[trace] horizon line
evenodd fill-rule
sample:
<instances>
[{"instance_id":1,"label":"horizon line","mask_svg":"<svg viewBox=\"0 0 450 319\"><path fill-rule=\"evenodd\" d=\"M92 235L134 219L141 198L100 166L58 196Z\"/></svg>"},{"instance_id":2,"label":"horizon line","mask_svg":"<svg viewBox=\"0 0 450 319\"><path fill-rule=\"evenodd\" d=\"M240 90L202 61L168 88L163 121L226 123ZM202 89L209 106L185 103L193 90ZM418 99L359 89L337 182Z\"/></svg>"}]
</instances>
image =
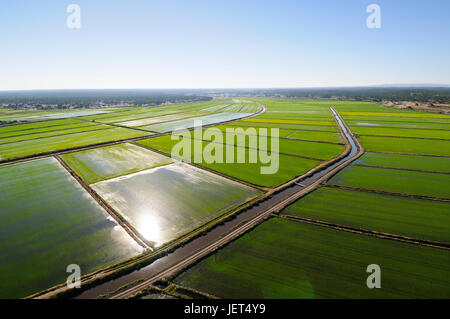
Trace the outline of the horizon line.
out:
<instances>
[{"instance_id":1,"label":"horizon line","mask_svg":"<svg viewBox=\"0 0 450 319\"><path fill-rule=\"evenodd\" d=\"M266 90L289 89L335 89L358 88L450 88L450 84L440 83L393 83L389 84L356 85L342 86L308 86L302 87L298 86L286 87L210 87L212 88L204 87L176 87L154 88L47 88L43 89L39 88L33 89L0 89L0 92L21 92L44 91L74 91L117 90L194 90Z\"/></svg>"}]
</instances>

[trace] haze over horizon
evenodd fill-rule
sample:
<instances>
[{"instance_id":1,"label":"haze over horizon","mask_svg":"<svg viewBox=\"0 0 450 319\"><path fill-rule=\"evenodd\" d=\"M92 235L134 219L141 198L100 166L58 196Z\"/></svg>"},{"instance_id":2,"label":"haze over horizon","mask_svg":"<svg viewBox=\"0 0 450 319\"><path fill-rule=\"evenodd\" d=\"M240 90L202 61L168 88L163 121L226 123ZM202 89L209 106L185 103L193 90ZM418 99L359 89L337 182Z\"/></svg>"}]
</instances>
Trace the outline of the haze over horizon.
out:
<instances>
[{"instance_id":1,"label":"haze over horizon","mask_svg":"<svg viewBox=\"0 0 450 319\"><path fill-rule=\"evenodd\" d=\"M370 86L407 86L428 85L450 86L450 44L448 40L450 27L448 16L450 5L449 1L373 1L353 0L343 3L330 0L316 1L297 1L289 0L260 2L255 0L247 1L134 1L132 5L119 1L89 1L85 0L55 1L46 0L38 2L17 1L5 3L0 14L0 34L5 49L0 51L1 70L0 91L14 90L71 89L209 89L232 88L316 88ZM367 5L377 3L381 9L381 29L369 29L366 24ZM69 29L65 21L69 15L65 10L73 2L81 7L81 29Z\"/></svg>"}]
</instances>

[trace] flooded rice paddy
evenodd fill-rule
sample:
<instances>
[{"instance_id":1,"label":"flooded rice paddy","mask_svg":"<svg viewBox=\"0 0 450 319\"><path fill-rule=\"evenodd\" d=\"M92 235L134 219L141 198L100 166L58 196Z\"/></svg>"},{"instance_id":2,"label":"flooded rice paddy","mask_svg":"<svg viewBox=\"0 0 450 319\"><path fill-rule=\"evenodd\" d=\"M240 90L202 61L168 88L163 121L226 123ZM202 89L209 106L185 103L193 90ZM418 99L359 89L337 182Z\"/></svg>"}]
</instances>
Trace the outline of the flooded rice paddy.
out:
<instances>
[{"instance_id":1,"label":"flooded rice paddy","mask_svg":"<svg viewBox=\"0 0 450 319\"><path fill-rule=\"evenodd\" d=\"M233 120L246 117L253 113L231 113L226 112L220 113L207 115L198 117L162 123L145 126L142 126L141 128L160 133L179 130L186 129L194 127L196 121L201 121L201 125L207 125L227 121Z\"/></svg>"},{"instance_id":2,"label":"flooded rice paddy","mask_svg":"<svg viewBox=\"0 0 450 319\"><path fill-rule=\"evenodd\" d=\"M92 188L101 196L149 241L156 247L175 239L182 235L211 220L223 213L259 194L258 190L224 178L184 163L172 164L93 184Z\"/></svg>"},{"instance_id":3,"label":"flooded rice paddy","mask_svg":"<svg viewBox=\"0 0 450 319\"><path fill-rule=\"evenodd\" d=\"M139 146L127 143L100 148L92 149L84 151L67 154L62 156L63 160L70 166L89 184L103 180L112 178L167 164L173 163L172 159Z\"/></svg>"},{"instance_id":4,"label":"flooded rice paddy","mask_svg":"<svg viewBox=\"0 0 450 319\"><path fill-rule=\"evenodd\" d=\"M2 275L0 287L0 298L17 298L24 297L57 284L65 282L67 277L66 268L69 264L78 264L83 275L134 256L142 252L142 248L99 206L54 158L46 158L27 162L0 167L0 271Z\"/></svg>"}]
</instances>

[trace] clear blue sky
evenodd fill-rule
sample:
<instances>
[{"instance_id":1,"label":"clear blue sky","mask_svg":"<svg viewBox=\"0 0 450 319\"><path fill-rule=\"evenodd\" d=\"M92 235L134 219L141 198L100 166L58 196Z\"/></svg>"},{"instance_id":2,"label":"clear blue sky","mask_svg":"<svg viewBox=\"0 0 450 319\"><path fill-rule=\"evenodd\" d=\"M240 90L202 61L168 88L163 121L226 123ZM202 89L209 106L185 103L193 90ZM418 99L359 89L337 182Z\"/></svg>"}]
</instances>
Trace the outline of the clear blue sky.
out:
<instances>
[{"instance_id":1,"label":"clear blue sky","mask_svg":"<svg viewBox=\"0 0 450 319\"><path fill-rule=\"evenodd\" d=\"M450 84L450 0L421 1L409 0L364 1L360 0L298 0L294 1L242 0L166 0L162 1L68 0L15 0L0 2L0 90L27 89L102 88L167 88L286 87L347 86L392 83L433 83ZM381 29L366 28L366 7L372 3L380 4L381 12ZM70 29L66 26L67 6L73 2L81 6L81 29Z\"/></svg>"}]
</instances>

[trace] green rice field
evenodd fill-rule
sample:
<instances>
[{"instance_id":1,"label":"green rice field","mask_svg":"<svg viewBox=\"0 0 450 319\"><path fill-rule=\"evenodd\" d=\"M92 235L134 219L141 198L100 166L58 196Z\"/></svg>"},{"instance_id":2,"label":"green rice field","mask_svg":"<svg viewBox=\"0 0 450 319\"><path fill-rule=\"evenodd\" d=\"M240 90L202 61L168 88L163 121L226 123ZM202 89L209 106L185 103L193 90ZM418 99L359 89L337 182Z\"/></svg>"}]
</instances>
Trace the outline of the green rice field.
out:
<instances>
[{"instance_id":1,"label":"green rice field","mask_svg":"<svg viewBox=\"0 0 450 319\"><path fill-rule=\"evenodd\" d=\"M383 167L417 170L450 173L450 158L408 155L392 154L387 154L366 152L363 156L356 160L355 163L362 165L367 165Z\"/></svg>"},{"instance_id":2,"label":"green rice field","mask_svg":"<svg viewBox=\"0 0 450 319\"><path fill-rule=\"evenodd\" d=\"M192 118L190 117L200 116L208 114L207 112L196 111L198 112L190 112L174 114L165 115L150 117L141 118L133 120L129 120L121 122L115 122L118 124L130 127L137 127L144 126L157 123L174 121L186 118Z\"/></svg>"},{"instance_id":3,"label":"green rice field","mask_svg":"<svg viewBox=\"0 0 450 319\"><path fill-rule=\"evenodd\" d=\"M419 195L442 198L450 198L450 190L448 186L450 182L450 175L427 172L421 172L405 171L393 169L376 168L368 167L362 167L351 165L330 180L329 184L347 186L372 190L380 190L390 192L406 194Z\"/></svg>"},{"instance_id":4,"label":"green rice field","mask_svg":"<svg viewBox=\"0 0 450 319\"><path fill-rule=\"evenodd\" d=\"M284 139L279 140L278 152L272 147L270 138L265 139L257 139L257 146L258 150L273 152L295 156L304 157L316 160L328 160L337 156L343 152L345 148L344 145L340 145L307 141ZM138 142L139 144L146 145L170 154L173 147L184 138L187 138L187 145L191 145L191 149L194 149L195 137L196 137L195 133L186 132L182 134L177 134L178 140L169 136L163 136L142 140ZM249 147L249 138L244 139L242 138L239 139L239 134L231 134L235 136L235 141L233 144L238 148L242 148ZM218 141L214 138L210 139L205 142L211 141L215 144L227 143L226 136L223 136L222 140Z\"/></svg>"},{"instance_id":5,"label":"green rice field","mask_svg":"<svg viewBox=\"0 0 450 319\"><path fill-rule=\"evenodd\" d=\"M98 131L77 133L71 134L69 139L66 135L48 137L37 140L27 140L8 144L0 145L0 159L6 159L36 154L43 152L53 151L76 147L93 144L130 138L148 135L151 133L122 128L111 128Z\"/></svg>"},{"instance_id":6,"label":"green rice field","mask_svg":"<svg viewBox=\"0 0 450 319\"><path fill-rule=\"evenodd\" d=\"M0 145L10 144L34 140L38 140L42 138L48 138L53 137L64 136L68 139L70 139L72 134L88 132L93 131L99 131L107 129L110 129L110 127L103 125L86 125L84 126L80 126L73 128L66 128L58 130L53 130L39 133L26 131L25 135L24 133L20 134L14 135L7 137L0 137Z\"/></svg>"},{"instance_id":7,"label":"green rice field","mask_svg":"<svg viewBox=\"0 0 450 319\"><path fill-rule=\"evenodd\" d=\"M359 139L367 151L381 152L396 153L429 155L450 157L449 141L443 140L410 139L408 138L382 137L362 136Z\"/></svg>"},{"instance_id":8,"label":"green rice field","mask_svg":"<svg viewBox=\"0 0 450 319\"><path fill-rule=\"evenodd\" d=\"M343 140L340 134L340 133L317 132L307 131L300 131L298 130L287 136L288 138L293 139L303 139L316 141L320 141L336 143L343 143Z\"/></svg>"},{"instance_id":9,"label":"green rice field","mask_svg":"<svg viewBox=\"0 0 450 319\"><path fill-rule=\"evenodd\" d=\"M360 135L377 136L385 136L408 137L426 138L433 139L445 139L450 141L450 130L410 129L391 128L367 127L357 126L359 127L352 127L352 131Z\"/></svg>"},{"instance_id":10,"label":"green rice field","mask_svg":"<svg viewBox=\"0 0 450 319\"><path fill-rule=\"evenodd\" d=\"M224 135L228 131L228 132L232 131L240 135L253 135L268 136L272 136L272 131L273 133L275 128L253 127L240 126L230 125L219 125L207 129L210 131L218 129L222 131ZM295 132L294 130L284 129L278 129L278 137L286 137L291 134ZM230 123L233 124L234 122Z\"/></svg>"},{"instance_id":11,"label":"green rice field","mask_svg":"<svg viewBox=\"0 0 450 319\"><path fill-rule=\"evenodd\" d=\"M213 254L179 275L174 279L175 283L215 295L222 298L446 298L450 293L450 254L444 250L387 240L276 218L272 218ZM379 264L382 270L382 289L368 289L366 285L367 274L366 269L369 264Z\"/></svg>"},{"instance_id":12,"label":"green rice field","mask_svg":"<svg viewBox=\"0 0 450 319\"><path fill-rule=\"evenodd\" d=\"M450 203L418 199L403 198L403 197L353 191L324 187L309 194L300 200L284 209L281 214L284 214L322 221L331 223L381 232L402 235L408 237L417 238L448 243L450 242Z\"/></svg>"},{"instance_id":13,"label":"green rice field","mask_svg":"<svg viewBox=\"0 0 450 319\"><path fill-rule=\"evenodd\" d=\"M27 162L0 167L0 270L2 277L0 288L0 298L21 298L65 281L67 277L66 268L68 264L79 264L83 275L137 255L142 252L141 247L99 206L54 158L46 158Z\"/></svg>"}]
</instances>

